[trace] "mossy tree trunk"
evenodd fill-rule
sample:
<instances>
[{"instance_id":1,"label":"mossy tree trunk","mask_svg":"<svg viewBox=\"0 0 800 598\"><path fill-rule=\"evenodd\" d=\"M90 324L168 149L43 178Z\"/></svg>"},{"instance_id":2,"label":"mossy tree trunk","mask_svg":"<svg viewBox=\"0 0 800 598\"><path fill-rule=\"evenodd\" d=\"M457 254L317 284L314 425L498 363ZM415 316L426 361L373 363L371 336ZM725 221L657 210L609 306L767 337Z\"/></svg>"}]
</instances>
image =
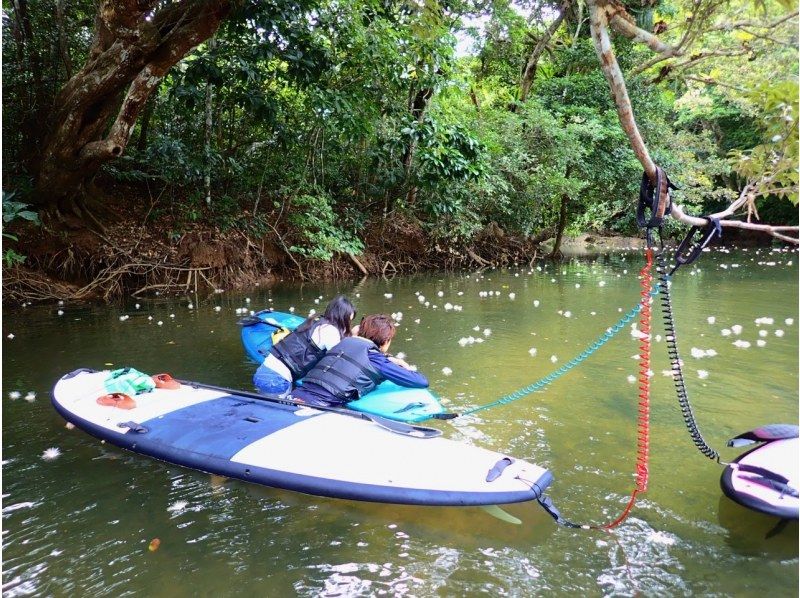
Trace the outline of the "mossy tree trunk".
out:
<instances>
[{"instance_id":1,"label":"mossy tree trunk","mask_svg":"<svg viewBox=\"0 0 800 598\"><path fill-rule=\"evenodd\" d=\"M33 201L46 208L67 209L83 219L91 219L83 200L101 166L123 154L139 114L167 71L194 48L212 35L231 9L232 0L190 0L164 4L151 0L101 0L95 20L94 38L85 64L63 87L56 98L42 152Z\"/></svg>"}]
</instances>

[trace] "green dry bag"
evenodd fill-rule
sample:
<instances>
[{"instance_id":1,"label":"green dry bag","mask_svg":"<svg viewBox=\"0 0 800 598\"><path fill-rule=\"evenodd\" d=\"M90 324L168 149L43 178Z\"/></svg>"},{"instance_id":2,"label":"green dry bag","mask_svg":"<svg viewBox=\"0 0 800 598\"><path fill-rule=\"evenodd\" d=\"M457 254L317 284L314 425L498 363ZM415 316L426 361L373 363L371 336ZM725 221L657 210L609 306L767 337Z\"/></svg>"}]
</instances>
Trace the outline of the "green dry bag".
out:
<instances>
[{"instance_id":1,"label":"green dry bag","mask_svg":"<svg viewBox=\"0 0 800 598\"><path fill-rule=\"evenodd\" d=\"M151 377L133 368L123 368L111 371L109 375L104 382L105 389L109 393L123 393L132 396L143 393L152 391L155 387L155 383Z\"/></svg>"}]
</instances>

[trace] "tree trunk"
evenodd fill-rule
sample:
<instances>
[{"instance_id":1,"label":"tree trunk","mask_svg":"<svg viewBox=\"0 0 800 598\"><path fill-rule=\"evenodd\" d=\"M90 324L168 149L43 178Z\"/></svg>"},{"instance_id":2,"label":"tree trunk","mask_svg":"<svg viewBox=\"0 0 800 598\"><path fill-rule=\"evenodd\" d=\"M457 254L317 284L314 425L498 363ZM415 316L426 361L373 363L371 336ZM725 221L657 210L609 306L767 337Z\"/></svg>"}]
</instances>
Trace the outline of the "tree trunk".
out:
<instances>
[{"instance_id":1,"label":"tree trunk","mask_svg":"<svg viewBox=\"0 0 800 598\"><path fill-rule=\"evenodd\" d=\"M147 148L150 124L155 108L156 100L155 96L148 100L145 106L138 138L135 146L137 151L142 152Z\"/></svg>"},{"instance_id":2,"label":"tree trunk","mask_svg":"<svg viewBox=\"0 0 800 598\"><path fill-rule=\"evenodd\" d=\"M563 22L571 2L571 0L564 0L557 18L553 21L539 40L533 50L526 64L522 77L520 88L519 98L520 104L526 101L536 74L539 60L551 39Z\"/></svg>"},{"instance_id":3,"label":"tree trunk","mask_svg":"<svg viewBox=\"0 0 800 598\"><path fill-rule=\"evenodd\" d=\"M427 106L433 94L433 89L426 88L417 91L409 103L409 110L418 123L422 123ZM411 176L411 168L417 144L414 138L407 147L402 160L404 168L406 182L409 183ZM411 185L407 191L406 200L409 205L413 205L416 199L418 189L415 185Z\"/></svg>"},{"instance_id":4,"label":"tree trunk","mask_svg":"<svg viewBox=\"0 0 800 598\"><path fill-rule=\"evenodd\" d=\"M567 210L569 199L570 199L567 193L563 193L561 199L559 217L554 245L549 257L554 259L561 258L563 254L560 249L562 243L564 230L565 230L567 222ZM565 172L565 179L568 180L571 174L572 169L571 165L567 165Z\"/></svg>"},{"instance_id":5,"label":"tree trunk","mask_svg":"<svg viewBox=\"0 0 800 598\"><path fill-rule=\"evenodd\" d=\"M583 15L584 9L584 3L579 1L577 14L573 13L575 18L576 26L575 32L574 32L571 44L571 48L575 48L579 38L584 19Z\"/></svg>"},{"instance_id":6,"label":"tree trunk","mask_svg":"<svg viewBox=\"0 0 800 598\"><path fill-rule=\"evenodd\" d=\"M28 11L28 4L26 0L14 0L13 4L14 12L14 24L12 28L15 38L20 69L24 69L26 64L32 79L32 84L27 87L27 108L20 129L22 136L26 141L22 144L21 161L26 164L34 166L38 163L40 148L39 143L43 134L42 121L47 109L43 84L42 63L36 43L34 39L33 29Z\"/></svg>"},{"instance_id":7,"label":"tree trunk","mask_svg":"<svg viewBox=\"0 0 800 598\"><path fill-rule=\"evenodd\" d=\"M231 0L190 0L166 4L160 9L157 0L101 0L95 22L94 38L85 65L63 86L56 99L51 124L43 149L41 165L38 172L34 202L44 206L56 207L64 203L68 205L85 193L103 163L119 157L124 151L139 113L168 70L194 48L213 34L231 9Z\"/></svg>"},{"instance_id":8,"label":"tree trunk","mask_svg":"<svg viewBox=\"0 0 800 598\"><path fill-rule=\"evenodd\" d=\"M23 37L25 41L24 46L29 69L33 79L33 86L34 96L37 101L36 110L42 109L38 104L38 100L41 100L43 88L42 65L38 50L33 35L32 27L27 8L27 0L16 0L15 5L17 16L18 16Z\"/></svg>"},{"instance_id":9,"label":"tree trunk","mask_svg":"<svg viewBox=\"0 0 800 598\"><path fill-rule=\"evenodd\" d=\"M474 87L471 86L470 89L469 93L471 101L475 107L478 112L481 108L480 103L475 91Z\"/></svg>"},{"instance_id":10,"label":"tree trunk","mask_svg":"<svg viewBox=\"0 0 800 598\"><path fill-rule=\"evenodd\" d=\"M64 67L66 78L68 81L73 75L73 66L66 34L64 11L64 0L57 0L56 7L56 17L59 37L58 38L58 44L60 57Z\"/></svg>"},{"instance_id":11,"label":"tree trunk","mask_svg":"<svg viewBox=\"0 0 800 598\"><path fill-rule=\"evenodd\" d=\"M561 201L559 219L556 236L554 243L553 249L549 257L554 258L559 258L563 255L560 248L563 239L563 235L567 221L567 208L569 200L569 196L566 194L562 194Z\"/></svg>"},{"instance_id":12,"label":"tree trunk","mask_svg":"<svg viewBox=\"0 0 800 598\"><path fill-rule=\"evenodd\" d=\"M205 199L206 205L210 207L211 203L211 170L212 138L213 116L213 84L209 77L206 82L205 107L205 137L204 142L205 166L204 182L205 192ZM211 36L208 46L210 51L213 51L215 44L215 38Z\"/></svg>"}]
</instances>

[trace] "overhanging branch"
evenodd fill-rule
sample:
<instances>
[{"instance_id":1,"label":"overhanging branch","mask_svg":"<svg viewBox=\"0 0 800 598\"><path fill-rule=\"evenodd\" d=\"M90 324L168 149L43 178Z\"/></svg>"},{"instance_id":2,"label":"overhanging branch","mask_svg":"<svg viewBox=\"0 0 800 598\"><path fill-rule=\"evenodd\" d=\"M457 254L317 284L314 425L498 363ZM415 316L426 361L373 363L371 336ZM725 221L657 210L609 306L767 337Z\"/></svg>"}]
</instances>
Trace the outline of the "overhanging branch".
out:
<instances>
[{"instance_id":1,"label":"overhanging branch","mask_svg":"<svg viewBox=\"0 0 800 598\"><path fill-rule=\"evenodd\" d=\"M608 82L621 124L630 141L633 150L650 179L655 182L656 174L656 166L651 157L635 121L630 100L623 75L615 56L608 31L608 18L605 10L594 2L590 0L588 3L590 11L590 22L591 34L595 49L601 64L601 68Z\"/></svg>"},{"instance_id":2,"label":"overhanging branch","mask_svg":"<svg viewBox=\"0 0 800 598\"><path fill-rule=\"evenodd\" d=\"M525 102L535 77L539 59L550 41L564 20L572 0L564 0L561 6L559 14L555 20L550 25L535 46L527 62L523 72L519 98L520 102Z\"/></svg>"},{"instance_id":3,"label":"overhanging branch","mask_svg":"<svg viewBox=\"0 0 800 598\"><path fill-rule=\"evenodd\" d=\"M607 4L598 5L598 0L589 0L591 34L603 73L609 85L622 127L628 137L635 155L642 165L647 176L655 183L657 168L637 127L625 81L614 53L608 29L610 19L619 19L619 6ZM749 183L742 191L738 199L724 210L713 215L720 220L721 225L725 227L747 229L765 233L787 242L799 244L798 238L790 236L784 233L800 234L800 227L775 226L744 221L727 219L745 205L749 214L754 213L755 201L758 191ZM707 219L688 215L674 202L670 213L676 220L692 226L704 226L708 223Z\"/></svg>"}]
</instances>

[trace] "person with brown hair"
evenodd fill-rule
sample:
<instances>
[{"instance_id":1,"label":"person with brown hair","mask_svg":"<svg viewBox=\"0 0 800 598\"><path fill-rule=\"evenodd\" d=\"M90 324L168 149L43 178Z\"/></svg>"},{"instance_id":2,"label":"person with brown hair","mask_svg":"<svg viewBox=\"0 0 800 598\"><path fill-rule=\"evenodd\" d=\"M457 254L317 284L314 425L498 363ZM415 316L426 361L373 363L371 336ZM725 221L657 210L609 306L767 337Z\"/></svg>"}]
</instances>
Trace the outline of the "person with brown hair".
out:
<instances>
[{"instance_id":1,"label":"person with brown hair","mask_svg":"<svg viewBox=\"0 0 800 598\"><path fill-rule=\"evenodd\" d=\"M345 338L329 351L304 377L302 385L292 390L292 396L296 399L312 405L342 405L362 397L376 388L381 382L388 380L405 387L416 388L426 388L429 384L425 376L412 370L404 360L386 354L396 331L395 324L389 316L381 314L363 317L357 335Z\"/></svg>"}]
</instances>

